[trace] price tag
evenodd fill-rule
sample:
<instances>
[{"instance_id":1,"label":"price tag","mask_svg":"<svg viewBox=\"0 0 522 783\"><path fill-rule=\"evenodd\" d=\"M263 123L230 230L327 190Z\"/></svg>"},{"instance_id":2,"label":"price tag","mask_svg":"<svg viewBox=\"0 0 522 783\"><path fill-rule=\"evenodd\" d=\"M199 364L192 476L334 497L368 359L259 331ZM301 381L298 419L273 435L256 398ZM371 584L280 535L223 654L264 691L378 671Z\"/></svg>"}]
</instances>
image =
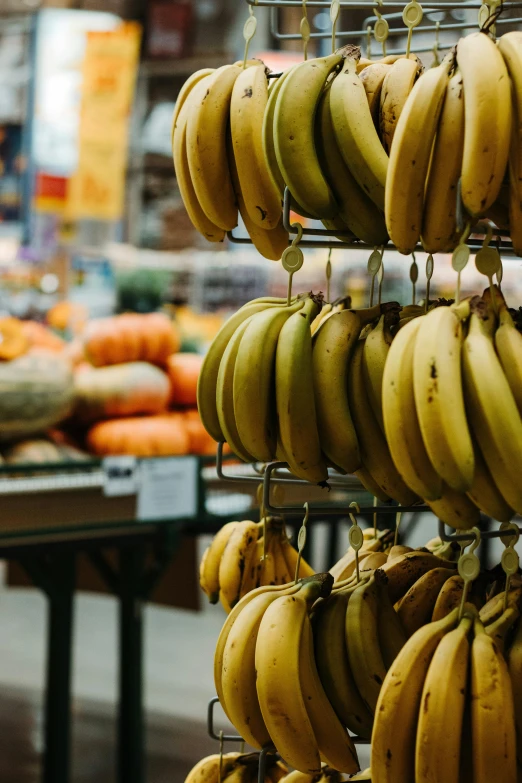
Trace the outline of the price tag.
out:
<instances>
[{"instance_id":1,"label":"price tag","mask_svg":"<svg viewBox=\"0 0 522 783\"><path fill-rule=\"evenodd\" d=\"M137 506L137 520L148 520L175 519L195 516L197 509L197 495L198 459L193 457L179 458L174 457L143 460L140 465L140 485Z\"/></svg>"},{"instance_id":2,"label":"price tag","mask_svg":"<svg viewBox=\"0 0 522 783\"><path fill-rule=\"evenodd\" d=\"M138 489L138 478L137 459L132 456L113 456L104 458L102 465L104 473L104 479L103 492L106 497L120 497L134 495Z\"/></svg>"}]
</instances>

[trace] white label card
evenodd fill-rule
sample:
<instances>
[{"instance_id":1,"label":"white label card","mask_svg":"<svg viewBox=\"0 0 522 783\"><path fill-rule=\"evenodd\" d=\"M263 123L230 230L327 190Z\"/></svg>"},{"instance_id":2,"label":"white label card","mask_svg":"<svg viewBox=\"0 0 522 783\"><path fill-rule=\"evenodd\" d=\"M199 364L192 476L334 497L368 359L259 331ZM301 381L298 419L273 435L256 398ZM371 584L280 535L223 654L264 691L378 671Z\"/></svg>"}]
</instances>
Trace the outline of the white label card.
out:
<instances>
[{"instance_id":1,"label":"white label card","mask_svg":"<svg viewBox=\"0 0 522 783\"><path fill-rule=\"evenodd\" d=\"M195 516L197 509L197 495L198 461L195 457L150 459L142 461L140 467L140 485L137 506L137 519L150 521L155 520L175 519Z\"/></svg>"},{"instance_id":2,"label":"white label card","mask_svg":"<svg viewBox=\"0 0 522 783\"><path fill-rule=\"evenodd\" d=\"M138 487L138 468L137 459L132 456L116 456L104 458L103 463L104 479L103 492L106 497L119 497L128 496L136 494Z\"/></svg>"}]
</instances>

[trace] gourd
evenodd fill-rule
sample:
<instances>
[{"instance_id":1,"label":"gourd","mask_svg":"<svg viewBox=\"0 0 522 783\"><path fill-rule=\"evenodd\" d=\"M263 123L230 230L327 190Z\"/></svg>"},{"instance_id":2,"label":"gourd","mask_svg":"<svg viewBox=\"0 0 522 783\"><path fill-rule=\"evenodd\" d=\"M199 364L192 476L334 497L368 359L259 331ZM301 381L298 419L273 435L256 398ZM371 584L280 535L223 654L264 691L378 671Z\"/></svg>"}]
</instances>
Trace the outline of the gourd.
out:
<instances>
[{"instance_id":1,"label":"gourd","mask_svg":"<svg viewBox=\"0 0 522 783\"><path fill-rule=\"evenodd\" d=\"M181 416L177 414L164 414L154 416L117 419L97 423L89 431L87 435L87 444L90 451L97 455L133 455L139 457L149 457L186 455L189 451L190 445L189 434Z\"/></svg>"},{"instance_id":2,"label":"gourd","mask_svg":"<svg viewBox=\"0 0 522 783\"><path fill-rule=\"evenodd\" d=\"M66 344L63 340L44 325L36 321L29 320L22 323L22 330L31 348L37 347L46 349L52 352L60 353L65 350Z\"/></svg>"},{"instance_id":3,"label":"gourd","mask_svg":"<svg viewBox=\"0 0 522 783\"><path fill-rule=\"evenodd\" d=\"M75 374L75 415L80 421L88 422L117 417L123 417L143 413L155 414L167 410L170 393L170 385L168 377L163 371L152 365L144 362L133 362L101 368L80 368Z\"/></svg>"},{"instance_id":4,"label":"gourd","mask_svg":"<svg viewBox=\"0 0 522 783\"><path fill-rule=\"evenodd\" d=\"M29 341L23 330L23 324L19 319L11 317L0 318L0 360L9 361L25 354L29 348Z\"/></svg>"},{"instance_id":5,"label":"gourd","mask_svg":"<svg viewBox=\"0 0 522 783\"><path fill-rule=\"evenodd\" d=\"M30 353L8 362L0 362L0 441L13 440L33 435L44 431L67 417L72 407L74 395L74 387L73 378L69 363L59 356L47 353Z\"/></svg>"},{"instance_id":6,"label":"gourd","mask_svg":"<svg viewBox=\"0 0 522 783\"><path fill-rule=\"evenodd\" d=\"M167 362L167 370L171 383L171 402L174 405L185 406L195 406L197 402L197 383L203 360L201 355L193 353L180 353L170 356Z\"/></svg>"},{"instance_id":7,"label":"gourd","mask_svg":"<svg viewBox=\"0 0 522 783\"><path fill-rule=\"evenodd\" d=\"M164 365L169 356L179 349L180 339L174 325L166 315L158 313L144 315L136 314L126 314L92 321L87 325L84 335L84 345L85 355L92 364L97 367L136 361L145 361L154 364Z\"/></svg>"}]
</instances>

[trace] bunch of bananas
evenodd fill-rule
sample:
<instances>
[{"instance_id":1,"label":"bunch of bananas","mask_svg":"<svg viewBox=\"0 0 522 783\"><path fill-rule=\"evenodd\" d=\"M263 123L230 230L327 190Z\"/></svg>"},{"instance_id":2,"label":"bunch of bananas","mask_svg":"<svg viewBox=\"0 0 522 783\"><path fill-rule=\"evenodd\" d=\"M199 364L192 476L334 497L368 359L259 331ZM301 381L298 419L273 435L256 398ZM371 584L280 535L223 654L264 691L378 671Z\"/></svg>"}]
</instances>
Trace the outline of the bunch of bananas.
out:
<instances>
[{"instance_id":1,"label":"bunch of bananas","mask_svg":"<svg viewBox=\"0 0 522 783\"><path fill-rule=\"evenodd\" d=\"M225 622L216 647L214 669L216 690L225 713L243 738L256 749L273 742L283 760L301 772L314 775L321 770L321 760L340 772L355 773L359 767L354 746L348 733L338 718L323 689L315 661L311 613L315 604L330 593L333 582L331 574L313 575L293 585L260 588L248 594L236 606Z\"/></svg>"},{"instance_id":2,"label":"bunch of bananas","mask_svg":"<svg viewBox=\"0 0 522 783\"><path fill-rule=\"evenodd\" d=\"M288 539L282 523L267 518L258 523L246 520L227 523L217 533L203 555L200 567L200 585L212 604L220 600L226 611L230 612L240 599L252 590L262 585L278 585L290 583L294 580L297 564L298 554ZM313 574L313 570L301 557L298 576L303 577Z\"/></svg>"},{"instance_id":3,"label":"bunch of bananas","mask_svg":"<svg viewBox=\"0 0 522 783\"><path fill-rule=\"evenodd\" d=\"M233 753L222 754L214 754L204 758L196 764L186 777L185 783L226 783L257 783L258 777L258 754L251 753L247 754ZM287 780L289 776L287 767L281 761L277 761L273 755L269 755L266 760L265 783L278 783L282 780Z\"/></svg>"},{"instance_id":4,"label":"bunch of bananas","mask_svg":"<svg viewBox=\"0 0 522 783\"><path fill-rule=\"evenodd\" d=\"M412 635L388 671L379 695L372 738L371 779L374 783L397 783L404 781L431 781L435 783L457 783L464 780L484 781L493 780L517 783L517 738L522 737L522 627L518 610L510 605L488 624L473 605L466 604L460 620L458 607L443 618L425 625Z\"/></svg>"},{"instance_id":5,"label":"bunch of bananas","mask_svg":"<svg viewBox=\"0 0 522 783\"><path fill-rule=\"evenodd\" d=\"M522 511L522 490L519 478L522 473L522 400L521 396L522 360L522 335L517 331L500 290L487 288L482 298L476 297L448 307L440 307L412 320L398 331L389 349L382 378L382 414L385 434L394 464L407 486L427 502L437 516L452 527L467 529L478 523L480 510L498 521L509 521L515 511Z\"/></svg>"}]
</instances>

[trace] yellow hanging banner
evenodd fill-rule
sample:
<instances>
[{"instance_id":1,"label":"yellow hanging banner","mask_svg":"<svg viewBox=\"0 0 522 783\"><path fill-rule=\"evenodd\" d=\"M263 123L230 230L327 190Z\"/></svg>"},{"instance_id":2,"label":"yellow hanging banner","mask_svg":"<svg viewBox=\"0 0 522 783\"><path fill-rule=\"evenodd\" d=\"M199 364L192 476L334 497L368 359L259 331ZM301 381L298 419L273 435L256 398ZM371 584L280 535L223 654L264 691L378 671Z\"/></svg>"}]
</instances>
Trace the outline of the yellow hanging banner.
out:
<instances>
[{"instance_id":1,"label":"yellow hanging banner","mask_svg":"<svg viewBox=\"0 0 522 783\"><path fill-rule=\"evenodd\" d=\"M73 220L84 219L117 220L122 217L124 210L125 182L127 161L129 122L135 87L139 55L141 28L137 23L125 23L114 30L88 33L83 72L80 115L78 168L69 181L66 212L66 218Z\"/></svg>"}]
</instances>

